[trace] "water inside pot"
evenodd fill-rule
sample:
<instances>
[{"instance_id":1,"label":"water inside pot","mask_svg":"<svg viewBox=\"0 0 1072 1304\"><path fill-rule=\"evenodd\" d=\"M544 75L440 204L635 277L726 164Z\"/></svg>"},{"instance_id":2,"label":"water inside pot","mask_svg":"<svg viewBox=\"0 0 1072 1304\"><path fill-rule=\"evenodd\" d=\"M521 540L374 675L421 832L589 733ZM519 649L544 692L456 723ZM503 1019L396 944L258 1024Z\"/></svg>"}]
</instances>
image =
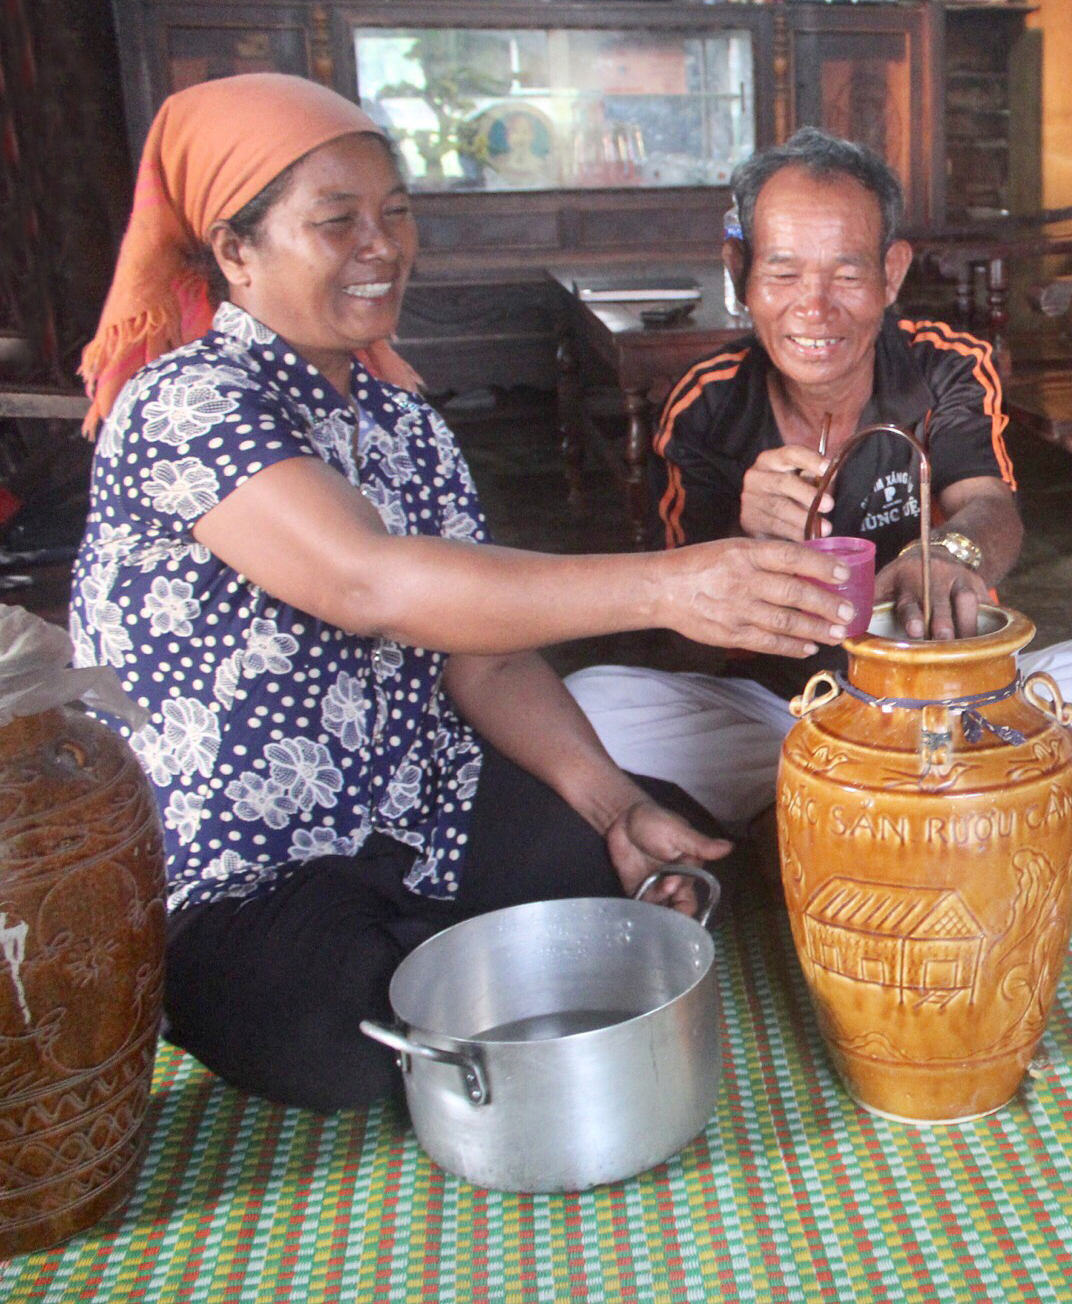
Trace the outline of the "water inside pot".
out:
<instances>
[{"instance_id":1,"label":"water inside pot","mask_svg":"<svg viewBox=\"0 0 1072 1304\"><path fill-rule=\"evenodd\" d=\"M709 934L684 915L645 903L607 898L577 898L514 906L460 922L431 938L405 958L391 981L391 1002L398 1019L407 1026L462 1040L535 1041L590 1031L662 1009L695 987L711 965L714 946ZM549 1032L545 1019L557 1021Z\"/></svg>"},{"instance_id":2,"label":"water inside pot","mask_svg":"<svg viewBox=\"0 0 1072 1304\"><path fill-rule=\"evenodd\" d=\"M646 1012L642 1010L595 1010L575 1009L530 1016L509 1021L475 1034L471 1040L497 1042L513 1042L549 1040L597 1030L630 1020Z\"/></svg>"}]
</instances>

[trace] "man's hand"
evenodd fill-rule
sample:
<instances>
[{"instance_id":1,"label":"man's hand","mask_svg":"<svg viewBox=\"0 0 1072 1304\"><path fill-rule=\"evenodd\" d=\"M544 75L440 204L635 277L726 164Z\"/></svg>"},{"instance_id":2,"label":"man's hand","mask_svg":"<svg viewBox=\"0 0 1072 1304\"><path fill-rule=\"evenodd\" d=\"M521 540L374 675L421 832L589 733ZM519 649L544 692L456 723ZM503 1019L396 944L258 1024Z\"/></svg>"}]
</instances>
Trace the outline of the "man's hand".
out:
<instances>
[{"instance_id":1,"label":"man's hand","mask_svg":"<svg viewBox=\"0 0 1072 1304\"><path fill-rule=\"evenodd\" d=\"M830 584L843 583L849 570L835 558L795 543L733 539L688 546L653 555L659 606L656 623L694 641L717 646L740 648L771 654L802 657L814 654L819 643L836 644L845 637L845 625L853 616L852 605L808 579Z\"/></svg>"},{"instance_id":2,"label":"man's hand","mask_svg":"<svg viewBox=\"0 0 1072 1304\"><path fill-rule=\"evenodd\" d=\"M707 837L694 829L683 819L647 798L634 803L621 812L608 827L606 837L609 854L625 891L631 895L646 877L661 866L674 863L696 863L719 859L729 852L731 844L724 840ZM696 895L693 879L670 877L659 881L645 899L669 906L684 913L693 914L696 909Z\"/></svg>"},{"instance_id":3,"label":"man's hand","mask_svg":"<svg viewBox=\"0 0 1072 1304\"><path fill-rule=\"evenodd\" d=\"M745 536L762 539L802 540L808 511L814 498L818 481L828 466L828 459L811 449L796 444L763 451L745 474L741 498L740 527ZM833 498L826 492L820 505L820 514L833 511ZM825 536L831 532L830 522L820 516L818 534Z\"/></svg>"},{"instance_id":4,"label":"man's hand","mask_svg":"<svg viewBox=\"0 0 1072 1304\"><path fill-rule=\"evenodd\" d=\"M936 640L950 640L960 637L970 637L976 635L979 604L990 600L986 585L980 577L969 568L951 559L943 548L931 548L931 587L932 619L930 637ZM923 639L928 637L924 626L922 552L915 550L890 562L876 577L876 602L893 600L896 618L911 639Z\"/></svg>"}]
</instances>

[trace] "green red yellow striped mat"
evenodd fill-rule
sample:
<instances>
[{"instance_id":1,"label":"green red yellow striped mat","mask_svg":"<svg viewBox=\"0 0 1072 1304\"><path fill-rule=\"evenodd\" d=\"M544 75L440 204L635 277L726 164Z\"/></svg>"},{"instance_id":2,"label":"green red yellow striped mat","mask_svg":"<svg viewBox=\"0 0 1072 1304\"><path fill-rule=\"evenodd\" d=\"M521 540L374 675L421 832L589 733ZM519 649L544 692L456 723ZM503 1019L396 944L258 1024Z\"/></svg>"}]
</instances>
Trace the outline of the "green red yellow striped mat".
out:
<instances>
[{"instance_id":1,"label":"green red yellow striped mat","mask_svg":"<svg viewBox=\"0 0 1072 1304\"><path fill-rule=\"evenodd\" d=\"M728 920L716 932L724 1009L725 1065L719 1109L704 1135L669 1163L628 1182L577 1195L527 1196L478 1191L433 1167L398 1114L388 1107L324 1118L257 1102L222 1085L188 1057L163 1046L157 1062L149 1151L136 1193L124 1214L65 1245L0 1265L0 1299L11 1303L105 1301L163 1304L298 1301L485 1301L489 1303L777 1301L1062 1302L1072 1301L1072 975L1067 967L1047 1033L1018 1098L999 1114L966 1126L916 1129L887 1122L857 1109L843 1092L824 1054L783 915L764 911Z\"/></svg>"}]
</instances>

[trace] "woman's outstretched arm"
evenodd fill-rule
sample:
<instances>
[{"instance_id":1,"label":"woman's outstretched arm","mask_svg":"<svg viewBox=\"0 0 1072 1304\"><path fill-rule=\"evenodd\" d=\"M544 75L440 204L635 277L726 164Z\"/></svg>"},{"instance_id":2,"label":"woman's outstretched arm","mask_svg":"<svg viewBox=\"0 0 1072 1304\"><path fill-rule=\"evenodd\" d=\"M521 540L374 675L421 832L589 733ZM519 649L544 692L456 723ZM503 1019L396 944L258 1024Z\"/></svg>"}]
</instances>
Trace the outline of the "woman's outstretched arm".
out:
<instances>
[{"instance_id":1,"label":"woman's outstretched arm","mask_svg":"<svg viewBox=\"0 0 1072 1304\"><path fill-rule=\"evenodd\" d=\"M819 643L838 643L851 612L834 596L801 577L833 582L836 563L826 556L793 543L726 540L652 554L553 555L426 537L389 535L372 505L336 471L314 458L296 458L271 465L242 484L196 522L193 536L223 561L280 600L349 631L446 651L494 654L532 648L586 636L642 628L670 628L697 642L786 655L808 656Z\"/></svg>"}]
</instances>

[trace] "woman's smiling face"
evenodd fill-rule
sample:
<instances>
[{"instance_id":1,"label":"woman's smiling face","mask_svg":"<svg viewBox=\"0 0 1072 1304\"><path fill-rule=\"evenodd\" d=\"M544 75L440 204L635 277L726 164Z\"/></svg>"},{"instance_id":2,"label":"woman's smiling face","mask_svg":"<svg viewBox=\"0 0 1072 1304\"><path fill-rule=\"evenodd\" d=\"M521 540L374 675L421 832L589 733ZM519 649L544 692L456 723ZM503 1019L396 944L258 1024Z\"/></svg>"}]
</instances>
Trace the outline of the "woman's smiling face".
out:
<instances>
[{"instance_id":1,"label":"woman's smiling face","mask_svg":"<svg viewBox=\"0 0 1072 1304\"><path fill-rule=\"evenodd\" d=\"M416 228L405 187L383 138L369 134L346 135L315 150L297 164L281 198L269 210L257 228L255 241L238 241L239 258L220 262L230 283L230 298L283 338L337 386L343 378L343 391L354 351L394 333L417 247Z\"/></svg>"}]
</instances>

